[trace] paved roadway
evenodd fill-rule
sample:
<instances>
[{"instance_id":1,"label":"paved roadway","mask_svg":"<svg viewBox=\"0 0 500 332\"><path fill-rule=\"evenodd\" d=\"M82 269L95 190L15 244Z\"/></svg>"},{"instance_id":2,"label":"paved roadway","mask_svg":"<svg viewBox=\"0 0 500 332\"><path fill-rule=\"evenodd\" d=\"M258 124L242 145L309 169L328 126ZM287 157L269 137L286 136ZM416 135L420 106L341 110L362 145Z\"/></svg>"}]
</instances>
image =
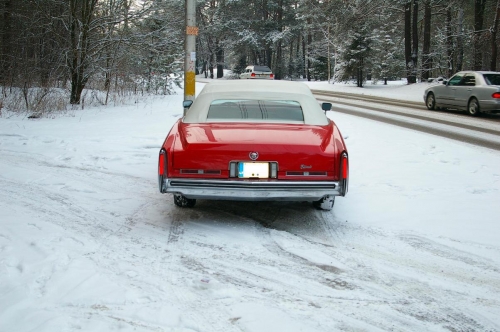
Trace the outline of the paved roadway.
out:
<instances>
[{"instance_id":1,"label":"paved roadway","mask_svg":"<svg viewBox=\"0 0 500 332\"><path fill-rule=\"evenodd\" d=\"M478 117L472 117L463 112L451 110L445 111L428 111L423 102L404 101L372 96L341 93L321 90L312 90L319 100L332 102L334 111L362 117L395 125L436 135L500 151L500 115L482 115Z\"/></svg>"}]
</instances>

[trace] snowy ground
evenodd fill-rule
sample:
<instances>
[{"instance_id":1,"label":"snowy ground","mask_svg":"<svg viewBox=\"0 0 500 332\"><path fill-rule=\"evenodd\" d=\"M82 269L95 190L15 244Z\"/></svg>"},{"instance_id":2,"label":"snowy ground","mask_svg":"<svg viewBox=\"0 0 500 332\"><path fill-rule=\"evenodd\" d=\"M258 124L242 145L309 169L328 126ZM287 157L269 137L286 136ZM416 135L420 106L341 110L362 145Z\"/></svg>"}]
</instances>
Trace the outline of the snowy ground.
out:
<instances>
[{"instance_id":1,"label":"snowy ground","mask_svg":"<svg viewBox=\"0 0 500 332\"><path fill-rule=\"evenodd\" d=\"M87 109L51 119L30 120L20 116L0 117L0 331L300 331L500 331L500 156L498 152L335 112L330 115L338 124L349 147L351 174L349 195L337 199L332 212L316 211L307 203L264 203L199 201L194 209L176 209L169 195L161 195L157 188L157 153L166 133L181 114L182 93L129 106ZM366 89L394 95L400 92L420 101L424 85Z\"/></svg>"}]
</instances>

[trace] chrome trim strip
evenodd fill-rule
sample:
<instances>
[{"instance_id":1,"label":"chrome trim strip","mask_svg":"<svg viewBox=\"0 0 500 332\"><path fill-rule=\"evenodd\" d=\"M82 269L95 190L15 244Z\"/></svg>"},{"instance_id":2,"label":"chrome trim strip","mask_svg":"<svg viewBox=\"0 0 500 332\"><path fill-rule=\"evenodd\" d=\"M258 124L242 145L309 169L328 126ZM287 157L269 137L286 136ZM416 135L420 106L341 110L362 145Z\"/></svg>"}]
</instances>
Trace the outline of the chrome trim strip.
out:
<instances>
[{"instance_id":1,"label":"chrome trim strip","mask_svg":"<svg viewBox=\"0 0 500 332\"><path fill-rule=\"evenodd\" d=\"M220 175L222 171L218 170L213 170L195 169L181 169L180 172L182 174L205 174L216 175Z\"/></svg>"},{"instance_id":2,"label":"chrome trim strip","mask_svg":"<svg viewBox=\"0 0 500 332\"><path fill-rule=\"evenodd\" d=\"M319 176L326 176L328 175L327 172L311 172L307 171L303 172L297 171L287 171L286 174L286 176L293 176L291 177L298 176L310 176L314 177ZM293 174L296 173L298 174ZM312 173L314 174L311 174Z\"/></svg>"},{"instance_id":3,"label":"chrome trim strip","mask_svg":"<svg viewBox=\"0 0 500 332\"><path fill-rule=\"evenodd\" d=\"M165 182L166 192L171 193L180 194L188 198L195 199L243 200L252 201L277 200L300 201L313 201L318 200L327 195L337 196L341 195L340 189L338 181L305 181L249 180L189 179L176 178L172 179L164 179Z\"/></svg>"}]
</instances>

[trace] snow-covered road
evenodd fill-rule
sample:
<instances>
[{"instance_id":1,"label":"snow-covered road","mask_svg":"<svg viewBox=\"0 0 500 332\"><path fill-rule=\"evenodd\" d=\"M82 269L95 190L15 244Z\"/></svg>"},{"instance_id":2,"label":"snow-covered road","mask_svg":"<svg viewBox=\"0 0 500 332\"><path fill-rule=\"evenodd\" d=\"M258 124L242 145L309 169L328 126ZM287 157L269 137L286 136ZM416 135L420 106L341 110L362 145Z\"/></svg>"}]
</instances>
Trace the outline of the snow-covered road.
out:
<instances>
[{"instance_id":1,"label":"snow-covered road","mask_svg":"<svg viewBox=\"0 0 500 332\"><path fill-rule=\"evenodd\" d=\"M331 114L344 135L350 152L351 174L349 195L337 199L332 212L316 211L307 203L272 203L199 201L194 209L176 209L170 196L158 193L156 173L158 150L167 132L181 113L181 94L124 107L75 111L59 118L32 120L15 116L0 119L0 331L315 331L500 331L500 153L494 151L335 112Z\"/></svg>"}]
</instances>

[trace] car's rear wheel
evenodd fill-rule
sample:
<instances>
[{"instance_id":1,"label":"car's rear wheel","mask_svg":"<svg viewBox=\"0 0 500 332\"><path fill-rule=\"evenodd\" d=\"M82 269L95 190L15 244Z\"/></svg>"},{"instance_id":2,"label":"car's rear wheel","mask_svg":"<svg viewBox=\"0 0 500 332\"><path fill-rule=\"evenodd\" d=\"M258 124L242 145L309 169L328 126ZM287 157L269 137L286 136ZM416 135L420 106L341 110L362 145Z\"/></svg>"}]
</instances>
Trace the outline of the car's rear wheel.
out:
<instances>
[{"instance_id":1,"label":"car's rear wheel","mask_svg":"<svg viewBox=\"0 0 500 332\"><path fill-rule=\"evenodd\" d=\"M429 92L426 99L426 106L428 109L429 110L434 110L436 108L435 97L433 93L431 92Z\"/></svg>"},{"instance_id":2,"label":"car's rear wheel","mask_svg":"<svg viewBox=\"0 0 500 332\"><path fill-rule=\"evenodd\" d=\"M321 199L317 201L313 201L313 203L312 203L315 208L321 210L326 210L328 211L332 209L334 205L335 200L335 196L326 196Z\"/></svg>"},{"instance_id":3,"label":"car's rear wheel","mask_svg":"<svg viewBox=\"0 0 500 332\"><path fill-rule=\"evenodd\" d=\"M196 203L196 199L189 199L182 195L175 194L174 197L174 204L179 207L185 208L189 208L194 207Z\"/></svg>"},{"instance_id":4,"label":"car's rear wheel","mask_svg":"<svg viewBox=\"0 0 500 332\"><path fill-rule=\"evenodd\" d=\"M480 106L478 100L475 98L471 98L468 105L468 113L472 116L478 116L480 113Z\"/></svg>"}]
</instances>

